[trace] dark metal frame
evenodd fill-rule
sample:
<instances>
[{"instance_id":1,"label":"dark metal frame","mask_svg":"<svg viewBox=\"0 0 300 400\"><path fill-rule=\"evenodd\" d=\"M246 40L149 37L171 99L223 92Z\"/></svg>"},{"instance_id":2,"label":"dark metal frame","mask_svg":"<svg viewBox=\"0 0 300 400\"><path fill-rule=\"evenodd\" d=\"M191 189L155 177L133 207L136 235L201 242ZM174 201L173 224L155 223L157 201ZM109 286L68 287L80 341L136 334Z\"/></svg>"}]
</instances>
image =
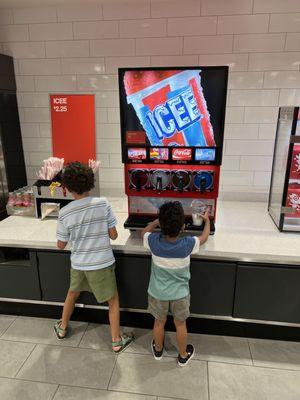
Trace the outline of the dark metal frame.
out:
<instances>
[{"instance_id":1,"label":"dark metal frame","mask_svg":"<svg viewBox=\"0 0 300 400\"><path fill-rule=\"evenodd\" d=\"M270 208L271 192L273 181L273 173L275 161L275 152L277 144L278 135L278 131L280 112L281 106L278 112L278 117L276 130L276 134L274 146L272 166L272 173L271 177L269 194L268 205L268 210L271 217L273 221L278 228L280 232L284 232L283 227L284 223L284 219L285 213L281 212L278 226L272 215L270 212ZM286 199L288 190L289 182L290 171L291 167L293 150L294 143L290 140L288 153L287 160L287 165L285 173L283 192L281 203L281 207L286 207ZM293 119L290 136L291 137L295 136L297 124L297 120L300 107L294 107ZM286 232L292 232L299 233L299 231L294 230L290 230Z\"/></svg>"}]
</instances>

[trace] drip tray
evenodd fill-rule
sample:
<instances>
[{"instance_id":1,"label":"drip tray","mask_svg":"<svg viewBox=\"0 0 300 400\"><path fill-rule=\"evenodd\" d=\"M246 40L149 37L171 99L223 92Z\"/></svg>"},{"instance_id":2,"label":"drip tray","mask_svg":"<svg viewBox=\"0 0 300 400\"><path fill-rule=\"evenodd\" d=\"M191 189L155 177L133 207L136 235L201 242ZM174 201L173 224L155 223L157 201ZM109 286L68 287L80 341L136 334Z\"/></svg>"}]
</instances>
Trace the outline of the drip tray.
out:
<instances>
[{"instance_id":1,"label":"drip tray","mask_svg":"<svg viewBox=\"0 0 300 400\"><path fill-rule=\"evenodd\" d=\"M127 219L124 224L124 228L132 230L141 230L156 218L152 216L129 215ZM191 217L186 217L185 224L186 225L185 232L202 232L204 227L204 223L201 227L193 225ZM215 225L213 220L210 220L210 233L212 236L215 232Z\"/></svg>"}]
</instances>

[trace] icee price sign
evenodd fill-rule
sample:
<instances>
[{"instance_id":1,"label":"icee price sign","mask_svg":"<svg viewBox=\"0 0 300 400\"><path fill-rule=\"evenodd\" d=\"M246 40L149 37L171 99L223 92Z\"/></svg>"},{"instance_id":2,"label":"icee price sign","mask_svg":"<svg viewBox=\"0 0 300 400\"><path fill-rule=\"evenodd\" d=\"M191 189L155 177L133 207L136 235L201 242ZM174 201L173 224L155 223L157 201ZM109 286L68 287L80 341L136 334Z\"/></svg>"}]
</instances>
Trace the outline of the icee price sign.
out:
<instances>
[{"instance_id":1,"label":"icee price sign","mask_svg":"<svg viewBox=\"0 0 300 400\"><path fill-rule=\"evenodd\" d=\"M124 75L124 85L127 99L127 103L132 105L139 120L145 131L151 146L187 146L192 147L199 146L203 147L216 145L212 126L210 120L210 116L208 111L201 84L201 70L175 70L157 71L154 70L150 71L126 71Z\"/></svg>"}]
</instances>

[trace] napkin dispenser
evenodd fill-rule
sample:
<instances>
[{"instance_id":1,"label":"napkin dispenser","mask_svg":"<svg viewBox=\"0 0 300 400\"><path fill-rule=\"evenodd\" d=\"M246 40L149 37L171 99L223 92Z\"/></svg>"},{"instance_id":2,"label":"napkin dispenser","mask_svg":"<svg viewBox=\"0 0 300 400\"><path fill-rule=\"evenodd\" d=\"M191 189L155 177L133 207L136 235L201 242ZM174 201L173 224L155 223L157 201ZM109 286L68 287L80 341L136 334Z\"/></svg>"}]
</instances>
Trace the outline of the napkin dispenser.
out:
<instances>
[{"instance_id":1,"label":"napkin dispenser","mask_svg":"<svg viewBox=\"0 0 300 400\"><path fill-rule=\"evenodd\" d=\"M45 219L47 217L52 217L57 218L59 213L60 208L60 204L58 203L53 202L49 203L43 202L41 204L41 220Z\"/></svg>"}]
</instances>

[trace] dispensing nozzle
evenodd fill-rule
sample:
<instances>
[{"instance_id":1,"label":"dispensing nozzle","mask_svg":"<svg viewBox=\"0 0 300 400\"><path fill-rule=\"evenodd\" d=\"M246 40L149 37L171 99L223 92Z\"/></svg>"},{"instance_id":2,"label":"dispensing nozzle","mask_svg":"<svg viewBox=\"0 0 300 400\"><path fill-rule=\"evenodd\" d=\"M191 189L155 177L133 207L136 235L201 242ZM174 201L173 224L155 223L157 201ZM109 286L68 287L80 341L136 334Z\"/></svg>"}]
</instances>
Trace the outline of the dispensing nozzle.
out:
<instances>
[{"instance_id":1,"label":"dispensing nozzle","mask_svg":"<svg viewBox=\"0 0 300 400\"><path fill-rule=\"evenodd\" d=\"M158 176L157 178L156 185L156 189L158 192L162 191L162 177Z\"/></svg>"},{"instance_id":2,"label":"dispensing nozzle","mask_svg":"<svg viewBox=\"0 0 300 400\"><path fill-rule=\"evenodd\" d=\"M203 193L205 192L206 184L206 179L205 177L201 177L200 180L200 192Z\"/></svg>"},{"instance_id":3,"label":"dispensing nozzle","mask_svg":"<svg viewBox=\"0 0 300 400\"><path fill-rule=\"evenodd\" d=\"M179 192L183 192L183 177L181 174L178 178L178 190Z\"/></svg>"},{"instance_id":4,"label":"dispensing nozzle","mask_svg":"<svg viewBox=\"0 0 300 400\"><path fill-rule=\"evenodd\" d=\"M139 191L141 190L141 178L140 174L137 174L136 179L136 190Z\"/></svg>"}]
</instances>

